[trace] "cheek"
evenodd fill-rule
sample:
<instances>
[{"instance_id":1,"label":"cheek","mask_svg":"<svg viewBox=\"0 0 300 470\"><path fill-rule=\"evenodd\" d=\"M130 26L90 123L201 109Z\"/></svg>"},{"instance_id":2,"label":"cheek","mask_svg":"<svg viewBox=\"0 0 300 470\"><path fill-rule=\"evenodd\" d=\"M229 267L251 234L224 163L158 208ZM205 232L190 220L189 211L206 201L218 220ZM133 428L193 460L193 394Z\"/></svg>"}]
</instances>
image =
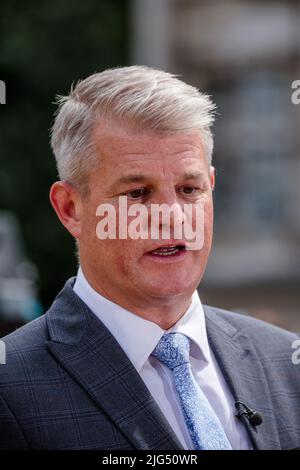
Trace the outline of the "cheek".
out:
<instances>
[{"instance_id":1,"label":"cheek","mask_svg":"<svg viewBox=\"0 0 300 470\"><path fill-rule=\"evenodd\" d=\"M206 236L211 233L212 228L213 216L212 201L207 200L202 202L198 206L194 205L192 213L192 220L189 215L187 219L189 225L191 222L192 229L194 233L198 233L200 237L201 234Z\"/></svg>"},{"instance_id":2,"label":"cheek","mask_svg":"<svg viewBox=\"0 0 300 470\"><path fill-rule=\"evenodd\" d=\"M96 239L96 227L99 220L99 219L96 215L96 210L91 209L92 205L90 205L86 204L83 208L83 210L81 216L82 236L89 240Z\"/></svg>"},{"instance_id":3,"label":"cheek","mask_svg":"<svg viewBox=\"0 0 300 470\"><path fill-rule=\"evenodd\" d=\"M194 229L198 233L199 239L202 239L203 244L201 249L198 253L200 257L207 256L210 250L211 245L212 241L213 225L213 209L212 200L207 200L203 205L201 215L199 218L200 221L198 227L196 223Z\"/></svg>"},{"instance_id":4,"label":"cheek","mask_svg":"<svg viewBox=\"0 0 300 470\"><path fill-rule=\"evenodd\" d=\"M210 228L213 222L213 201L211 197L205 202L204 207L204 213L205 227Z\"/></svg>"},{"instance_id":5,"label":"cheek","mask_svg":"<svg viewBox=\"0 0 300 470\"><path fill-rule=\"evenodd\" d=\"M138 241L127 239L129 240L106 240L103 244L104 252L106 258L110 257L111 260L116 268L126 274L130 268L138 263L139 255L139 248Z\"/></svg>"}]
</instances>

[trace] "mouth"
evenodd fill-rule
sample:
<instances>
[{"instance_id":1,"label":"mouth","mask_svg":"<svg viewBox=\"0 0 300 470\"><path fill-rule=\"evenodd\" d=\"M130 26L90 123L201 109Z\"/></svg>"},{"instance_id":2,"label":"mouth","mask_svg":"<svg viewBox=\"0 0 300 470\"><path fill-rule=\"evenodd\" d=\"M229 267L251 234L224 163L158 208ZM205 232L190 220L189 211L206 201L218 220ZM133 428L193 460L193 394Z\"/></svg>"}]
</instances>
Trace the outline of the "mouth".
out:
<instances>
[{"instance_id":1,"label":"mouth","mask_svg":"<svg viewBox=\"0 0 300 470\"><path fill-rule=\"evenodd\" d=\"M186 254L186 249L184 244L168 244L170 245L159 246L152 250L147 252L146 255L154 258L165 259L176 258L181 257L185 252Z\"/></svg>"}]
</instances>

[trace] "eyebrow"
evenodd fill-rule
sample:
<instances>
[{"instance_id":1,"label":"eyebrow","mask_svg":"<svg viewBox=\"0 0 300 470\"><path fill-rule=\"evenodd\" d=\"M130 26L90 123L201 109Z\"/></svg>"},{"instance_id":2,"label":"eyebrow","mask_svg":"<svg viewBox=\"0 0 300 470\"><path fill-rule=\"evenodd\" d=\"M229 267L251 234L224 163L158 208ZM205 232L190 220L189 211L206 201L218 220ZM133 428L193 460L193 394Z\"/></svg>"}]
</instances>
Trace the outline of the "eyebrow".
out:
<instances>
[{"instance_id":1,"label":"eyebrow","mask_svg":"<svg viewBox=\"0 0 300 470\"><path fill-rule=\"evenodd\" d=\"M149 179L150 178L145 175L139 174L128 174L130 175L125 175L119 178L114 184L115 185L122 183L127 183L144 181Z\"/></svg>"},{"instance_id":2,"label":"eyebrow","mask_svg":"<svg viewBox=\"0 0 300 470\"><path fill-rule=\"evenodd\" d=\"M127 174L129 175L124 175L122 176L111 185L110 190L111 190L117 187L121 184L125 184L143 182L148 181L152 178L151 177L141 174ZM205 177L205 173L201 171L185 171L182 176L182 179L197 179Z\"/></svg>"},{"instance_id":3,"label":"eyebrow","mask_svg":"<svg viewBox=\"0 0 300 470\"><path fill-rule=\"evenodd\" d=\"M205 173L201 171L185 171L183 175L183 179L197 179L202 178L206 176L206 173Z\"/></svg>"}]
</instances>

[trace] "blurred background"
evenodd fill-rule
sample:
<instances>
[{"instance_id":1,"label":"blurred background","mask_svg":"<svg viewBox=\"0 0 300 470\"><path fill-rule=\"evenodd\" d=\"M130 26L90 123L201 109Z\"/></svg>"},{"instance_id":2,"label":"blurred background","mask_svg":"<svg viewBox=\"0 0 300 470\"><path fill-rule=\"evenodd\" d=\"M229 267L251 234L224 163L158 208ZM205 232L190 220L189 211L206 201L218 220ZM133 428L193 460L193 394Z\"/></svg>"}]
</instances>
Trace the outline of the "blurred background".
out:
<instances>
[{"instance_id":1,"label":"blurred background","mask_svg":"<svg viewBox=\"0 0 300 470\"><path fill-rule=\"evenodd\" d=\"M77 267L74 243L55 215L48 198L49 188L57 176L54 159L49 146L49 130L53 121L55 95L67 93L72 82L109 67L139 63L158 67L182 76L184 80L211 95L218 106L218 115L214 128L215 140L214 163L217 170L217 183L215 193L215 241L207 272L199 290L202 302L243 312L295 331L300 331L300 136L299 129L300 107L291 103L291 83L300 77L300 1L238 0L100 0L78 0L26 1L0 0L0 79L6 83L6 105L0 105L0 336L40 315L48 308L68 277L76 275Z\"/></svg>"}]
</instances>

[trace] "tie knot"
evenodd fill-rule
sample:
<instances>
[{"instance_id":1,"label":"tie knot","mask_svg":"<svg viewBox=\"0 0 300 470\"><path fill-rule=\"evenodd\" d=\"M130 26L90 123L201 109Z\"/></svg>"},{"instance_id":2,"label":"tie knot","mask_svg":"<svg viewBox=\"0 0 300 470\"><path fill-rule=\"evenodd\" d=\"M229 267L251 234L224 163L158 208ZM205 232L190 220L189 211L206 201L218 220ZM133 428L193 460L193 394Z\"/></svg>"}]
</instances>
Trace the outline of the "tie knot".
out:
<instances>
[{"instance_id":1,"label":"tie knot","mask_svg":"<svg viewBox=\"0 0 300 470\"><path fill-rule=\"evenodd\" d=\"M152 355L158 359L171 370L185 363L189 363L189 357L190 341L188 337L180 333L165 333L160 340L152 353Z\"/></svg>"}]
</instances>

